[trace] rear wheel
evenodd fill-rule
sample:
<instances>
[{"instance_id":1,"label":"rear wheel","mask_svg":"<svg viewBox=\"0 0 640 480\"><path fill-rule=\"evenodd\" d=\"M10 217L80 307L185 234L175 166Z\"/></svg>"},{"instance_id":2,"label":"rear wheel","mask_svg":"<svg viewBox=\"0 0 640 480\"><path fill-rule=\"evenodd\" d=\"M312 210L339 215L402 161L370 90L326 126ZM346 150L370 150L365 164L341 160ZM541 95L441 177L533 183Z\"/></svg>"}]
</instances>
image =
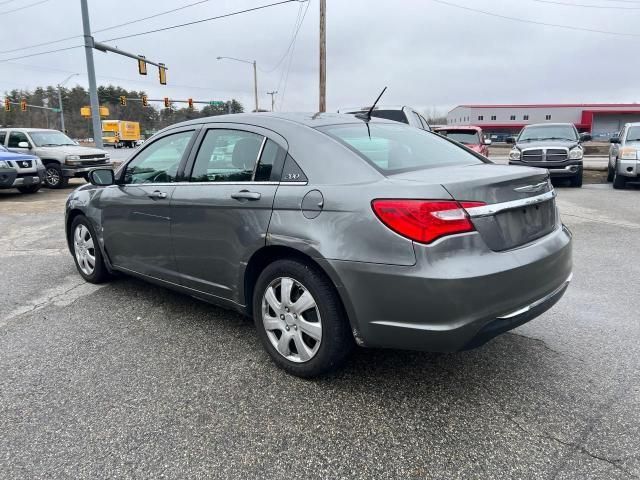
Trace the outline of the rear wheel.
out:
<instances>
[{"instance_id":1,"label":"rear wheel","mask_svg":"<svg viewBox=\"0 0 640 480\"><path fill-rule=\"evenodd\" d=\"M109 278L109 274L104 263L95 232L88 219L84 215L79 215L73 220L71 228L72 242L75 263L79 273L88 282L97 284L102 283Z\"/></svg>"},{"instance_id":2,"label":"rear wheel","mask_svg":"<svg viewBox=\"0 0 640 480\"><path fill-rule=\"evenodd\" d=\"M17 189L22 193L28 194L32 194L38 192L41 187L40 183L39 185L34 185L18 187Z\"/></svg>"},{"instance_id":3,"label":"rear wheel","mask_svg":"<svg viewBox=\"0 0 640 480\"><path fill-rule=\"evenodd\" d=\"M63 174L62 169L60 165L56 163L49 163L45 165L45 185L50 188L55 189L59 189L64 187L68 184L68 180Z\"/></svg>"},{"instance_id":4,"label":"rear wheel","mask_svg":"<svg viewBox=\"0 0 640 480\"><path fill-rule=\"evenodd\" d=\"M354 343L347 318L334 286L323 273L301 262L289 260L279 260L267 266L258 279L254 292L253 313L258 334L263 344L275 363L289 373L301 377L309 378L327 373L342 366L353 349Z\"/></svg>"}]
</instances>

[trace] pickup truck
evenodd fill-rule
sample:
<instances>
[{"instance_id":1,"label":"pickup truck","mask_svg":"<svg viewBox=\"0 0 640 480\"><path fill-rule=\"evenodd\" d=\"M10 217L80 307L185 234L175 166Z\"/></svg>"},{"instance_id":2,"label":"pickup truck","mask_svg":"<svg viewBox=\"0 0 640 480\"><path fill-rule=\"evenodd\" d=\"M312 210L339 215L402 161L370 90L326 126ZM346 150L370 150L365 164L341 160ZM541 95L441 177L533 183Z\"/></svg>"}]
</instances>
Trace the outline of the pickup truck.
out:
<instances>
[{"instance_id":1,"label":"pickup truck","mask_svg":"<svg viewBox=\"0 0 640 480\"><path fill-rule=\"evenodd\" d=\"M41 187L43 183L45 174L45 169L39 158L35 156L13 153L0 146L0 189L10 189L15 188L22 193L36 193Z\"/></svg>"},{"instance_id":2,"label":"pickup truck","mask_svg":"<svg viewBox=\"0 0 640 480\"><path fill-rule=\"evenodd\" d=\"M103 168L112 166L109 155L104 150L81 146L60 131L47 129L27 128L0 128L0 146L6 147L9 151L39 157L45 168L44 184L50 188L62 188L67 185L69 178L78 177L86 177L89 171L97 167Z\"/></svg>"}]
</instances>

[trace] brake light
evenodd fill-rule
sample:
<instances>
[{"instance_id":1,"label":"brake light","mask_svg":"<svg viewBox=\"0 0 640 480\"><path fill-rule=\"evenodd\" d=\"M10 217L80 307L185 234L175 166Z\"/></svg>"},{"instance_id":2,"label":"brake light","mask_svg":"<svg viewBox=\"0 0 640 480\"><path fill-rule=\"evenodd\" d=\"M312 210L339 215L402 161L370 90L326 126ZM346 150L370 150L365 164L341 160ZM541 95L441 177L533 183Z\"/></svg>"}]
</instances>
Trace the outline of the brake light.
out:
<instances>
[{"instance_id":1,"label":"brake light","mask_svg":"<svg viewBox=\"0 0 640 480\"><path fill-rule=\"evenodd\" d=\"M470 208L485 204L481 202L461 202L442 200L385 199L377 199L372 202L372 208L380 220L390 229L401 235L417 242L428 244L439 238L450 235L474 231L474 226L464 208Z\"/></svg>"}]
</instances>

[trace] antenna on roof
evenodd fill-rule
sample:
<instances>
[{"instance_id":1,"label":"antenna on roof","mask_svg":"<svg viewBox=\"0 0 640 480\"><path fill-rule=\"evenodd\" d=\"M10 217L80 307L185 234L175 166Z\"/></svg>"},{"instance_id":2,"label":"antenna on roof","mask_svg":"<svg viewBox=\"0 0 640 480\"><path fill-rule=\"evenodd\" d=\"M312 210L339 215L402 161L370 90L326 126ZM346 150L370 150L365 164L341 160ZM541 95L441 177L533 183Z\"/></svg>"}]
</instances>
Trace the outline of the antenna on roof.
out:
<instances>
[{"instance_id":1,"label":"antenna on roof","mask_svg":"<svg viewBox=\"0 0 640 480\"><path fill-rule=\"evenodd\" d=\"M387 88L386 86L385 86L367 113L365 114L360 113L355 115L356 117L365 121L365 122L369 122L371 120L372 114L373 111L382 96L385 92Z\"/></svg>"}]
</instances>

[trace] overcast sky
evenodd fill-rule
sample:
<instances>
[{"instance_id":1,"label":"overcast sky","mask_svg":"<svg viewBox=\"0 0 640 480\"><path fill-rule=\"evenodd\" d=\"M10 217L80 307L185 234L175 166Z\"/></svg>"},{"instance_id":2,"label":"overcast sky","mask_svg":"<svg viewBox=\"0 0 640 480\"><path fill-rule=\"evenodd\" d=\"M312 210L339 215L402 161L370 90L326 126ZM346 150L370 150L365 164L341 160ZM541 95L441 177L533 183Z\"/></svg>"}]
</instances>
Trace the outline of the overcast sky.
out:
<instances>
[{"instance_id":1,"label":"overcast sky","mask_svg":"<svg viewBox=\"0 0 640 480\"><path fill-rule=\"evenodd\" d=\"M463 103L630 102L639 101L637 44L640 40L640 2L601 0L446 0L445 4L434 0L327 0L327 110L371 103L384 86L388 86L383 103L409 105L428 111L435 107L443 111ZM276 110L316 111L318 103L318 34L319 0L310 0L308 12L300 29L293 53L275 68L290 43L296 20L308 4L295 2L212 22L111 42L115 46L166 64L169 69L167 86L158 85L156 68L150 68L149 77L139 77L135 60L95 51L96 71L99 84L115 83L129 89L146 90L150 97L192 98L206 100L237 98L250 110L253 104L253 81L251 65L228 61L217 61L216 56L230 56L257 61L260 107L271 106L267 91L278 89ZM80 0L50 0L16 12L7 12L43 0L4 0L0 6L0 51L82 34ZM33 49L0 54L0 91L58 83L74 71L82 74L68 83L87 85L84 48L4 62L2 59L81 44L81 37ZM276 0L211 0L180 11L93 35L98 41L271 3ZM198 0L118 0L106 1L89 0L92 28L96 30L193 3ZM528 24L456 8L452 4L532 21L636 35L626 37Z\"/></svg>"}]
</instances>

